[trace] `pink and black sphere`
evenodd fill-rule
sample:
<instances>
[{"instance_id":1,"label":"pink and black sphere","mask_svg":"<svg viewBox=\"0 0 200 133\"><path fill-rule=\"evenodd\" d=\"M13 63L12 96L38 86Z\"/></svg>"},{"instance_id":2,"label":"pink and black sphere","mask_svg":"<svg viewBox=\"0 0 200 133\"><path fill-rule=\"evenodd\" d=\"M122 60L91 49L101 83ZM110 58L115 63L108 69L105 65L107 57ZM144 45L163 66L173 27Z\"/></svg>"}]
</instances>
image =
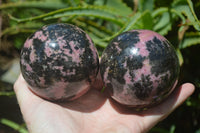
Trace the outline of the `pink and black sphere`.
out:
<instances>
[{"instance_id":1,"label":"pink and black sphere","mask_svg":"<svg viewBox=\"0 0 200 133\"><path fill-rule=\"evenodd\" d=\"M44 26L33 34L27 39L21 52L21 58L20 62L22 74L31 91L42 98L52 101L57 101L74 100L87 92L95 82L99 69L106 91L107 89L112 99L123 105L131 107L142 108L150 107L160 102L170 95L177 83L180 68L178 58L175 50L167 39L155 32L148 30L133 30L122 33L113 39L104 50L99 65L99 60L98 53L90 37L82 30L76 26L68 24L61 24L63 23Z\"/></svg>"},{"instance_id":2,"label":"pink and black sphere","mask_svg":"<svg viewBox=\"0 0 200 133\"><path fill-rule=\"evenodd\" d=\"M21 52L21 61L20 59L21 71L23 76L32 92L41 97L48 100L53 101L58 101L73 100L86 93L96 78L97 72L98 74L99 64L98 53L90 37L82 30L76 26L69 24L64 24L54 24L42 27L41 29L37 31L33 34L27 39Z\"/></svg>"},{"instance_id":3,"label":"pink and black sphere","mask_svg":"<svg viewBox=\"0 0 200 133\"><path fill-rule=\"evenodd\" d=\"M106 88L109 92L112 98L121 104L126 105L132 107L142 108L149 107L153 105L158 103L164 99L172 92L176 85L179 72L179 63L177 55L175 50L168 40L162 36L155 32L148 30L131 30L123 33L114 38L107 47L103 53L101 60L100 66L100 70L103 81Z\"/></svg>"}]
</instances>

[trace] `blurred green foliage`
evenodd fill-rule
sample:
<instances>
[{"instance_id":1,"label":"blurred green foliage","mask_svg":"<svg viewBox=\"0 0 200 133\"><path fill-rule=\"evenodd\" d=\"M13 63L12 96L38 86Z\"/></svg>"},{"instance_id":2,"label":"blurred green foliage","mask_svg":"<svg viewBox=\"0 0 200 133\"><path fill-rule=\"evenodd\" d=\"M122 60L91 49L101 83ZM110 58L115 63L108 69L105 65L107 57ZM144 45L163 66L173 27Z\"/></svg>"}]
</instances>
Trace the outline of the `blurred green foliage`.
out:
<instances>
[{"instance_id":1,"label":"blurred green foliage","mask_svg":"<svg viewBox=\"0 0 200 133\"><path fill-rule=\"evenodd\" d=\"M195 84L196 90L194 94L179 108L168 118L153 128L150 132L159 133L191 132L200 133L200 60L199 52L200 50L200 22L198 18L200 18L200 0L193 1L191 0L28 0L3 0L0 6L0 16L2 19L2 23L0 31L1 48L6 45L5 42L12 44L14 48L20 50L27 37L31 35L35 31L45 25L53 23L70 23L79 26L89 34L94 42L98 50L100 55L111 39L123 32L134 29L149 29L157 32L166 37L175 47L180 60L181 70L179 84L186 82L191 82ZM0 92L0 96L4 95L8 96L8 93Z\"/></svg>"}]
</instances>

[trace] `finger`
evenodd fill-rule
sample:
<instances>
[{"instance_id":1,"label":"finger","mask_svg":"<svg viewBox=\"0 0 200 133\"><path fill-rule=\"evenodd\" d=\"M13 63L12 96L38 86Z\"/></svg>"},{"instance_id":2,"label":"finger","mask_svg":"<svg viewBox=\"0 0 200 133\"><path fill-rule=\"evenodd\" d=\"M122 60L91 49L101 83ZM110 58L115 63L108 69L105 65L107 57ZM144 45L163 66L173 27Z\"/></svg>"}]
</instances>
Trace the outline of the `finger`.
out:
<instances>
[{"instance_id":1,"label":"finger","mask_svg":"<svg viewBox=\"0 0 200 133\"><path fill-rule=\"evenodd\" d=\"M168 104L169 106L173 103L173 99L174 99L175 102L171 109L169 108L168 114L169 113L171 113L173 111L183 103L188 97L192 95L195 89L194 85L190 83L187 83L183 84L180 88L179 86L179 90L173 95L175 95L174 98L173 97L170 104L169 102ZM177 96L177 100L176 98Z\"/></svg>"},{"instance_id":2,"label":"finger","mask_svg":"<svg viewBox=\"0 0 200 133\"><path fill-rule=\"evenodd\" d=\"M42 99L32 93L29 89L24 79L21 74L20 75L14 85L14 90L16 94L17 99L22 112L24 114L25 111L33 109L37 104L37 103L41 102Z\"/></svg>"},{"instance_id":3,"label":"finger","mask_svg":"<svg viewBox=\"0 0 200 133\"><path fill-rule=\"evenodd\" d=\"M61 107L44 100L36 95L30 91L22 75L20 75L18 79L14 85L14 90L16 94L20 107L22 113L28 129L31 133L45 132L54 132L58 131L59 132L64 126L64 130L69 131L68 126L71 125L69 126L73 127L73 121L68 116L69 119L64 119L63 121L62 117L67 118L65 117L68 115L61 115L63 116L61 117L60 116L62 112L64 114L62 110ZM55 120L56 121L60 122L60 118L61 120L61 124L56 124ZM65 120L69 123L69 124L65 125ZM52 125L56 125L57 126L50 126Z\"/></svg>"},{"instance_id":4,"label":"finger","mask_svg":"<svg viewBox=\"0 0 200 133\"><path fill-rule=\"evenodd\" d=\"M194 85L189 83L185 83L171 94L164 102L157 106L153 108L148 110L147 113L148 115L145 116L144 119L145 124L143 125L150 125L150 127L154 126L157 123L165 118L173 111L178 107L193 93L195 89ZM150 115L151 114L153 115Z\"/></svg>"}]
</instances>

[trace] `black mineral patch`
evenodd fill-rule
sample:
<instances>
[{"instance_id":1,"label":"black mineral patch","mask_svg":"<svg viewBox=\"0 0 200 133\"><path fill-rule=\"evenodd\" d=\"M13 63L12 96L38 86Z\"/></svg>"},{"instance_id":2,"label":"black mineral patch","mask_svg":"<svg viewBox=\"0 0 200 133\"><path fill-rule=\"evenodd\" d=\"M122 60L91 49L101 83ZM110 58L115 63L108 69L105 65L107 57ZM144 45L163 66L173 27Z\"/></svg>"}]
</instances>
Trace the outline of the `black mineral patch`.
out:
<instances>
[{"instance_id":1,"label":"black mineral patch","mask_svg":"<svg viewBox=\"0 0 200 133\"><path fill-rule=\"evenodd\" d=\"M177 59L175 50L168 46L170 45L165 41L160 41L158 38L154 37L154 39L146 43L147 50L149 51L149 55L150 63L152 66L151 72L157 76L160 74L167 72L169 69L170 73L172 73L174 72L174 68L176 68L177 64Z\"/></svg>"},{"instance_id":2,"label":"black mineral patch","mask_svg":"<svg viewBox=\"0 0 200 133\"><path fill-rule=\"evenodd\" d=\"M141 80L138 81L134 83L133 87L131 88L134 92L135 90L135 95L136 95L138 99L143 100L144 100L149 97L149 95L151 92L153 88L153 83L150 79L150 75L145 76L145 75L142 74Z\"/></svg>"},{"instance_id":3,"label":"black mineral patch","mask_svg":"<svg viewBox=\"0 0 200 133\"><path fill-rule=\"evenodd\" d=\"M145 57L139 56L133 56L132 58L128 58L127 61L127 66L129 69L130 70L134 70L142 68L143 64L143 62L145 59Z\"/></svg>"},{"instance_id":4,"label":"black mineral patch","mask_svg":"<svg viewBox=\"0 0 200 133\"><path fill-rule=\"evenodd\" d=\"M114 41L118 41L119 45L120 48L123 49L129 48L133 46L135 44L140 41L139 38L139 32L135 31L133 32L125 32L120 35L115 39L112 40Z\"/></svg>"},{"instance_id":5,"label":"black mineral patch","mask_svg":"<svg viewBox=\"0 0 200 133\"><path fill-rule=\"evenodd\" d=\"M34 43L33 47L35 50L35 52L37 56L39 59L38 61L41 62L43 59L45 55L44 48L45 50L44 42L40 41L42 40L37 39L33 39L33 45Z\"/></svg>"}]
</instances>

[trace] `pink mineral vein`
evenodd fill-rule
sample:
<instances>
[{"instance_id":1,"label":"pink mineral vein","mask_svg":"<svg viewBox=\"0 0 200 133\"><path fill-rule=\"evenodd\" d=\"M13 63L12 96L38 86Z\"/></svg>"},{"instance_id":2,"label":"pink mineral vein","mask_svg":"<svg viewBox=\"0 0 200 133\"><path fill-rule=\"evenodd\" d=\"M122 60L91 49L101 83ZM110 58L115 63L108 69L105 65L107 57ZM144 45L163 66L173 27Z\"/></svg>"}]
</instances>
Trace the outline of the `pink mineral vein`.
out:
<instances>
[{"instance_id":1,"label":"pink mineral vein","mask_svg":"<svg viewBox=\"0 0 200 133\"><path fill-rule=\"evenodd\" d=\"M33 43L33 39L28 39L25 41L24 48L30 48L31 47Z\"/></svg>"},{"instance_id":2,"label":"pink mineral vein","mask_svg":"<svg viewBox=\"0 0 200 133\"><path fill-rule=\"evenodd\" d=\"M37 31L36 33L35 31L34 38L36 38L44 42L45 41L46 41L48 37L44 35L42 31Z\"/></svg>"},{"instance_id":3,"label":"pink mineral vein","mask_svg":"<svg viewBox=\"0 0 200 133\"><path fill-rule=\"evenodd\" d=\"M142 31L138 31L140 32L140 36L139 36L141 41L144 42L146 42L150 40L153 40L154 37L157 37L159 40L164 41L166 40L164 37L157 33L152 31L146 30L140 30Z\"/></svg>"},{"instance_id":4,"label":"pink mineral vein","mask_svg":"<svg viewBox=\"0 0 200 133\"><path fill-rule=\"evenodd\" d=\"M146 46L144 42L137 42L139 43L135 44L135 47L139 48L139 55L143 56L144 58L146 55L146 58L149 54L149 52L146 48Z\"/></svg>"},{"instance_id":5,"label":"pink mineral vein","mask_svg":"<svg viewBox=\"0 0 200 133\"><path fill-rule=\"evenodd\" d=\"M149 59L145 59L143 62L143 64L142 68L135 70L134 71L135 76L134 81L138 81L141 80L142 75L147 76L147 75L151 75L151 67L149 63Z\"/></svg>"},{"instance_id":6,"label":"pink mineral vein","mask_svg":"<svg viewBox=\"0 0 200 133\"><path fill-rule=\"evenodd\" d=\"M76 42L72 41L70 41L69 44L73 52L72 53L71 58L72 56L72 61L78 63L82 62L81 61L80 56L81 55L83 54L83 50L77 49L77 50L74 48L76 44Z\"/></svg>"}]
</instances>

